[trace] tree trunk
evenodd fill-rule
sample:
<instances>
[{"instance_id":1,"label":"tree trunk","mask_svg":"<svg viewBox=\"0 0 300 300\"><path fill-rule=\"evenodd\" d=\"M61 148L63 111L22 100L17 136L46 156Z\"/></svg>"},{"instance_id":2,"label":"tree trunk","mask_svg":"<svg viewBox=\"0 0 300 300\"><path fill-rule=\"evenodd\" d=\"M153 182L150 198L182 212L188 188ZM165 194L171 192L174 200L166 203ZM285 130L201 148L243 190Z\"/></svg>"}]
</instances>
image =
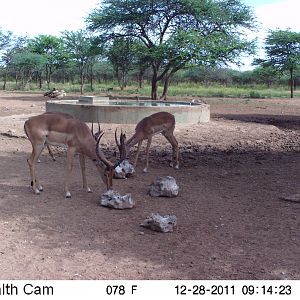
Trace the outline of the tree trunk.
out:
<instances>
[{"instance_id":1,"label":"tree trunk","mask_svg":"<svg viewBox=\"0 0 300 300\"><path fill-rule=\"evenodd\" d=\"M293 69L290 69L290 86L291 98L293 98L294 94L294 82L293 73Z\"/></svg>"},{"instance_id":2,"label":"tree trunk","mask_svg":"<svg viewBox=\"0 0 300 300\"><path fill-rule=\"evenodd\" d=\"M170 80L175 73L180 69L178 68L174 68L173 70L172 68L170 72L166 72L165 76L163 92L161 97L159 98L162 100L167 100L167 96Z\"/></svg>"},{"instance_id":3,"label":"tree trunk","mask_svg":"<svg viewBox=\"0 0 300 300\"><path fill-rule=\"evenodd\" d=\"M152 79L151 94L151 100L157 100L157 94L158 84L157 80L155 76L153 76Z\"/></svg>"},{"instance_id":4,"label":"tree trunk","mask_svg":"<svg viewBox=\"0 0 300 300\"><path fill-rule=\"evenodd\" d=\"M138 82L139 88L142 88L143 86L144 74L144 70L141 69L138 74Z\"/></svg>"},{"instance_id":5,"label":"tree trunk","mask_svg":"<svg viewBox=\"0 0 300 300\"><path fill-rule=\"evenodd\" d=\"M171 74L166 74L164 82L164 86L162 96L161 94L160 100L167 100L167 94L170 80L171 76Z\"/></svg>"},{"instance_id":6,"label":"tree trunk","mask_svg":"<svg viewBox=\"0 0 300 300\"><path fill-rule=\"evenodd\" d=\"M46 64L46 76L47 88L50 89L50 78L49 73L50 73L49 69L49 65L47 64Z\"/></svg>"},{"instance_id":7,"label":"tree trunk","mask_svg":"<svg viewBox=\"0 0 300 300\"><path fill-rule=\"evenodd\" d=\"M42 72L40 72L38 73L39 83L39 89L42 89Z\"/></svg>"},{"instance_id":8,"label":"tree trunk","mask_svg":"<svg viewBox=\"0 0 300 300\"><path fill-rule=\"evenodd\" d=\"M84 70L84 65L82 61L80 64L80 92L82 96L83 92L84 78L84 76L83 72L84 74L83 68Z\"/></svg>"},{"instance_id":9,"label":"tree trunk","mask_svg":"<svg viewBox=\"0 0 300 300\"><path fill-rule=\"evenodd\" d=\"M7 68L5 68L4 80L3 85L3 90L7 89L6 88L7 78Z\"/></svg>"},{"instance_id":10,"label":"tree trunk","mask_svg":"<svg viewBox=\"0 0 300 300\"><path fill-rule=\"evenodd\" d=\"M151 100L157 100L158 96L157 92L158 88L158 68L154 65L152 66L153 72L151 84Z\"/></svg>"},{"instance_id":11,"label":"tree trunk","mask_svg":"<svg viewBox=\"0 0 300 300\"><path fill-rule=\"evenodd\" d=\"M16 90L18 86L18 74L16 71L15 76L15 80Z\"/></svg>"},{"instance_id":12,"label":"tree trunk","mask_svg":"<svg viewBox=\"0 0 300 300\"><path fill-rule=\"evenodd\" d=\"M93 66L91 63L90 70L90 88L92 92L93 90Z\"/></svg>"},{"instance_id":13,"label":"tree trunk","mask_svg":"<svg viewBox=\"0 0 300 300\"><path fill-rule=\"evenodd\" d=\"M121 90L124 90L127 86L127 74L126 70L122 70L121 77L122 75L121 82Z\"/></svg>"}]
</instances>

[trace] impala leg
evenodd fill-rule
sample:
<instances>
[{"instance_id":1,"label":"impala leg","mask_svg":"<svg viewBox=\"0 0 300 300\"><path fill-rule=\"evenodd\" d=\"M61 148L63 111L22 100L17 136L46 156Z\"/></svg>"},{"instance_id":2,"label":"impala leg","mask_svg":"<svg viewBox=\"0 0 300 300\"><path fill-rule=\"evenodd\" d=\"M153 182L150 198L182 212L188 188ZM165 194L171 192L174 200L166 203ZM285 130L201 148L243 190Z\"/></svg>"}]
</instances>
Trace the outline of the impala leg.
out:
<instances>
[{"instance_id":1,"label":"impala leg","mask_svg":"<svg viewBox=\"0 0 300 300\"><path fill-rule=\"evenodd\" d=\"M144 172L146 173L148 171L149 159L149 151L152 140L152 136L149 136L147 143L146 152L146 165L143 171Z\"/></svg>"},{"instance_id":2,"label":"impala leg","mask_svg":"<svg viewBox=\"0 0 300 300\"><path fill-rule=\"evenodd\" d=\"M53 161L56 161L56 159L53 153L49 144L47 144L47 148L50 156L52 157Z\"/></svg>"},{"instance_id":3,"label":"impala leg","mask_svg":"<svg viewBox=\"0 0 300 300\"><path fill-rule=\"evenodd\" d=\"M73 164L75 152L72 148L68 148L67 153L67 168L66 172L65 187L65 197L67 198L71 198L71 194L69 190L69 183L73 167Z\"/></svg>"},{"instance_id":4,"label":"impala leg","mask_svg":"<svg viewBox=\"0 0 300 300\"><path fill-rule=\"evenodd\" d=\"M40 184L37 176L36 169L36 164L41 153L44 147L43 143L39 145L33 146L32 152L31 155L27 161L29 166L31 178L31 185L33 190L36 194L40 194L40 191L43 191L43 187Z\"/></svg>"},{"instance_id":5,"label":"impala leg","mask_svg":"<svg viewBox=\"0 0 300 300\"><path fill-rule=\"evenodd\" d=\"M79 154L79 158L80 164L82 175L83 184L83 188L89 193L91 192L91 190L88 186L87 184L86 173L85 160L85 156L83 154Z\"/></svg>"},{"instance_id":6,"label":"impala leg","mask_svg":"<svg viewBox=\"0 0 300 300\"><path fill-rule=\"evenodd\" d=\"M141 139L138 143L138 148L136 154L135 160L134 163L134 167L136 167L138 158L142 143L142 141Z\"/></svg>"},{"instance_id":7,"label":"impala leg","mask_svg":"<svg viewBox=\"0 0 300 300\"><path fill-rule=\"evenodd\" d=\"M164 132L163 134L166 139L168 140L172 147L172 160L170 164L170 166L176 168L174 169L179 169L179 152L178 143L176 139L173 134L173 133Z\"/></svg>"},{"instance_id":8,"label":"impala leg","mask_svg":"<svg viewBox=\"0 0 300 300\"><path fill-rule=\"evenodd\" d=\"M50 156L52 157L53 161L56 161L56 159L52 151L50 146L47 144L46 143L48 151ZM41 162L39 158L38 157L37 161L39 164Z\"/></svg>"}]
</instances>

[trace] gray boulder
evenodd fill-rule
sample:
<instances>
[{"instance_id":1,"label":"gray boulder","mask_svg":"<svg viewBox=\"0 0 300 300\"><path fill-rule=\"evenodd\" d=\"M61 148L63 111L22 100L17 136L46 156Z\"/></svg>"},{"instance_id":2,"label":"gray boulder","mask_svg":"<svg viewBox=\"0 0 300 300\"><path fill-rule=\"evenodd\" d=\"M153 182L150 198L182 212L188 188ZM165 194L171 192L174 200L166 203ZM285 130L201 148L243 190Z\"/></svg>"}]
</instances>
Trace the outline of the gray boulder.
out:
<instances>
[{"instance_id":1,"label":"gray boulder","mask_svg":"<svg viewBox=\"0 0 300 300\"><path fill-rule=\"evenodd\" d=\"M174 178L170 176L166 176L164 177L159 177L153 181L151 185L150 186L149 194L153 197L174 197L178 196L179 188L176 182L175 178Z\"/></svg>"},{"instance_id":2,"label":"gray boulder","mask_svg":"<svg viewBox=\"0 0 300 300\"><path fill-rule=\"evenodd\" d=\"M126 194L122 197L118 192L111 190L107 191L101 195L100 204L107 207L117 209L129 209L134 207L136 202L132 199L131 194Z\"/></svg>"},{"instance_id":3,"label":"gray boulder","mask_svg":"<svg viewBox=\"0 0 300 300\"><path fill-rule=\"evenodd\" d=\"M124 179L128 177L134 176L135 175L135 171L134 166L127 160L123 160L120 165L115 168L114 173L114 178L119 179Z\"/></svg>"},{"instance_id":4,"label":"gray boulder","mask_svg":"<svg viewBox=\"0 0 300 300\"><path fill-rule=\"evenodd\" d=\"M162 216L157 213L153 213L149 216L148 216L140 226L147 228L148 228L154 231L166 233L169 232L173 232L174 227L177 225L177 220L176 216L172 215L170 215Z\"/></svg>"}]
</instances>

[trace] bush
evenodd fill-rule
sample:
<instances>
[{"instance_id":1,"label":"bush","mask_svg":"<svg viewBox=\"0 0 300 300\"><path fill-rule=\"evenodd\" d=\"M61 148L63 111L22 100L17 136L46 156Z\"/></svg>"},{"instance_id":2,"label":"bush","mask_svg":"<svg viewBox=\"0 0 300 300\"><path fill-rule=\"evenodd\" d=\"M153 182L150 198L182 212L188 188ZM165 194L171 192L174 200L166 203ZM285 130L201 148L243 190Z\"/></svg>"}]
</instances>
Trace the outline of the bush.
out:
<instances>
[{"instance_id":1,"label":"bush","mask_svg":"<svg viewBox=\"0 0 300 300\"><path fill-rule=\"evenodd\" d=\"M266 98L259 93L260 92L255 91L251 91L249 95L250 98Z\"/></svg>"}]
</instances>

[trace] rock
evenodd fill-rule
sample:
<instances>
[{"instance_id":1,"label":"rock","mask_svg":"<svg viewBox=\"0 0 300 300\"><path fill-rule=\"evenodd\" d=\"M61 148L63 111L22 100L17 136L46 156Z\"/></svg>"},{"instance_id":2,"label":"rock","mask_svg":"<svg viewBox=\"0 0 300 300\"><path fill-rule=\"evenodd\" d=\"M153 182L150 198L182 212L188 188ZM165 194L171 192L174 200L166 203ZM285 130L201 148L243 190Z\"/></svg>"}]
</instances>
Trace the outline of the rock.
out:
<instances>
[{"instance_id":1,"label":"rock","mask_svg":"<svg viewBox=\"0 0 300 300\"><path fill-rule=\"evenodd\" d=\"M201 105L208 104L202 100L198 99L192 99L190 103L196 105Z\"/></svg>"},{"instance_id":2,"label":"rock","mask_svg":"<svg viewBox=\"0 0 300 300\"><path fill-rule=\"evenodd\" d=\"M300 203L300 194L295 194L288 196L284 196L280 197L281 200L294 202L299 203Z\"/></svg>"},{"instance_id":3,"label":"rock","mask_svg":"<svg viewBox=\"0 0 300 300\"><path fill-rule=\"evenodd\" d=\"M153 181L150 187L149 194L153 197L161 197L159 196L166 197L176 197L178 194L179 188L174 178L170 176L167 176L163 177L159 177Z\"/></svg>"},{"instance_id":4,"label":"rock","mask_svg":"<svg viewBox=\"0 0 300 300\"><path fill-rule=\"evenodd\" d=\"M170 215L162 216L157 213L153 213L149 216L148 216L140 226L151 229L151 230L159 232L165 232L163 233L169 232L173 232L174 226L178 225L177 224L177 220L176 216L172 215Z\"/></svg>"},{"instance_id":5,"label":"rock","mask_svg":"<svg viewBox=\"0 0 300 300\"><path fill-rule=\"evenodd\" d=\"M121 196L118 192L111 190L109 190L107 191L101 195L100 203L102 206L106 206L111 208L120 209L126 209L133 208L135 204L135 201L132 199L131 194L127 194L123 196Z\"/></svg>"},{"instance_id":6,"label":"rock","mask_svg":"<svg viewBox=\"0 0 300 300\"><path fill-rule=\"evenodd\" d=\"M12 137L12 135L13 137L15 133L14 130L10 129L7 130L7 135Z\"/></svg>"},{"instance_id":7,"label":"rock","mask_svg":"<svg viewBox=\"0 0 300 300\"><path fill-rule=\"evenodd\" d=\"M114 173L114 178L120 179L124 179L128 177L134 176L135 174L135 170L133 165L129 163L129 161L128 160L123 160L119 166L115 168Z\"/></svg>"}]
</instances>

